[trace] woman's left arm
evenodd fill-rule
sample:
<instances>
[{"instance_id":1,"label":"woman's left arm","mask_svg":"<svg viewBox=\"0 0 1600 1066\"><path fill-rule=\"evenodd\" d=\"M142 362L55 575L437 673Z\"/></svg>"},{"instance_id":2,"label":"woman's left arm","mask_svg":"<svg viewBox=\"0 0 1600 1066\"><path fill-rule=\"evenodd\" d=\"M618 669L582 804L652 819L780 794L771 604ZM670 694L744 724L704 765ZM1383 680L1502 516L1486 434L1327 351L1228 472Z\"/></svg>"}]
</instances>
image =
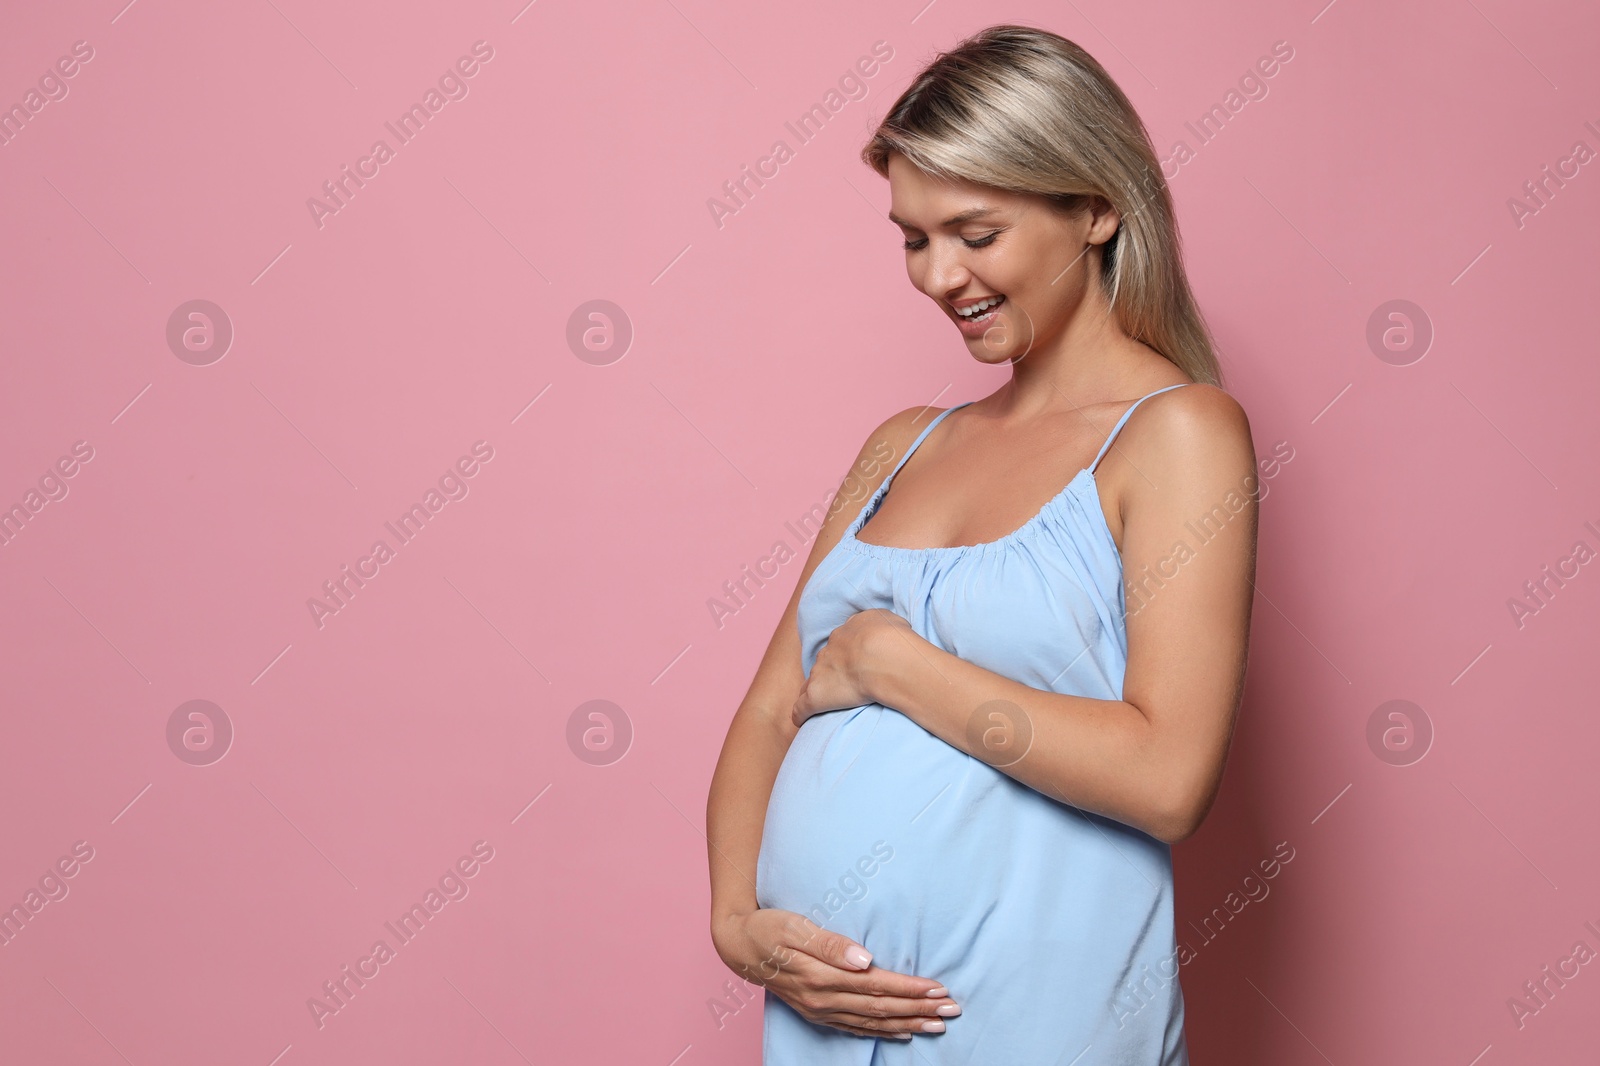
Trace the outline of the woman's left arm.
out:
<instances>
[{"instance_id":1,"label":"woman's left arm","mask_svg":"<svg viewBox=\"0 0 1600 1066\"><path fill-rule=\"evenodd\" d=\"M1237 402L1218 388L1177 389L1141 424L1138 436L1106 459L1125 466L1120 509L1127 618L1128 659L1121 700L1103 700L1038 690L945 652L917 635L905 620L885 610L861 612L833 631L795 708L796 721L824 710L876 702L909 716L930 733L1048 796L1132 826L1171 844L1195 833L1217 795L1242 691L1253 594L1259 489L1247 418Z\"/></svg>"}]
</instances>

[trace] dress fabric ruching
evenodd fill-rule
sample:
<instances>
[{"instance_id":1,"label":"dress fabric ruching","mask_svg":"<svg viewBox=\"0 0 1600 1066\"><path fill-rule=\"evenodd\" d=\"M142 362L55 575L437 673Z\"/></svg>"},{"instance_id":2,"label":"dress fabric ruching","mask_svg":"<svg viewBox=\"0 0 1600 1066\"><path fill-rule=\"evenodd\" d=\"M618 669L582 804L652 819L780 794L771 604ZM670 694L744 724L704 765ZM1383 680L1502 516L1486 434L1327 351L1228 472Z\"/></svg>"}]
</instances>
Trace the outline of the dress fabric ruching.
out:
<instances>
[{"instance_id":1,"label":"dress fabric ruching","mask_svg":"<svg viewBox=\"0 0 1600 1066\"><path fill-rule=\"evenodd\" d=\"M767 1066L1124 1066L1188 1066L1174 929L1171 847L1138 829L1050 798L933 735L895 709L869 704L814 715L801 726L781 765L768 803L757 869L758 905L795 911L866 946L876 966L942 982L963 1011L940 1034L915 1034L911 1041L864 1037L809 1022L769 990L764 996L763 1061ZM1027 523L1005 537L978 545L916 549L869 544L855 539L916 447L960 404L942 412L921 433L813 573L797 604L803 668L808 677L831 632L858 611L880 608L900 614L926 640L953 655L1035 688L1105 700L1121 700L1127 655L1122 561L1101 509L1094 470L1139 403L1174 386L1144 396L1124 413L1093 460Z\"/></svg>"}]
</instances>

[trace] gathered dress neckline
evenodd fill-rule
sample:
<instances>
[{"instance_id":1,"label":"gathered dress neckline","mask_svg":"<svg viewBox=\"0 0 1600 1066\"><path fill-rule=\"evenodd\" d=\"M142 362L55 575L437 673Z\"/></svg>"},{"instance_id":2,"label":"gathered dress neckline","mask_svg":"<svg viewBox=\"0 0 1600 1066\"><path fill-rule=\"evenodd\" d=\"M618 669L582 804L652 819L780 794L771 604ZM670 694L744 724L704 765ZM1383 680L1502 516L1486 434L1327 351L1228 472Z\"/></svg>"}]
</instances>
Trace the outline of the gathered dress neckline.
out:
<instances>
[{"instance_id":1,"label":"gathered dress neckline","mask_svg":"<svg viewBox=\"0 0 1600 1066\"><path fill-rule=\"evenodd\" d=\"M857 535L879 508L893 481L910 457L932 431L950 414L977 401L967 401L942 411L919 435L885 480L875 491L843 534L839 544L854 552L888 558L899 556L918 556L930 559L954 558L969 555L985 556L1002 551L1035 535L1050 513L1059 508L1068 497L1088 486L1096 522L1096 530L1109 545L1120 568L1122 561L1121 552L1110 529L1099 493L1095 470L1131 414L1147 398L1190 383L1179 383L1155 391L1139 399L1124 412L1091 462L1076 473L1063 488L1017 529L996 539L969 545L914 547L875 544L859 540Z\"/></svg>"}]
</instances>

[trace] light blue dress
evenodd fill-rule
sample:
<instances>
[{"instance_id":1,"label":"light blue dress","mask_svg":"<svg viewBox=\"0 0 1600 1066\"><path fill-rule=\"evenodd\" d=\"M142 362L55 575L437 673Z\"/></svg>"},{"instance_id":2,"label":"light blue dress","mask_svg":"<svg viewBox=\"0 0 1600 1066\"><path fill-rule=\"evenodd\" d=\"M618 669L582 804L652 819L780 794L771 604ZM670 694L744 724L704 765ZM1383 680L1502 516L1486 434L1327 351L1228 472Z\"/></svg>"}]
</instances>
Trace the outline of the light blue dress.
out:
<instances>
[{"instance_id":1,"label":"light blue dress","mask_svg":"<svg viewBox=\"0 0 1600 1066\"><path fill-rule=\"evenodd\" d=\"M898 711L870 704L814 715L801 726L778 772L767 809L757 871L758 905L796 911L866 946L876 966L940 981L963 1010L940 1034L915 1034L910 1042L864 1037L808 1022L770 991L765 994L763 1048L765 1066L1092 1066L1188 1066L1174 927L1171 847L1138 829L1051 799L990 765L941 740ZM883 607L901 616L926 640L958 657L1037 689L1107 700L1121 700L1127 653L1121 558L1101 510L1094 471L1133 411L1161 388L1125 411L1093 462L1019 530L979 545L914 549L868 544L856 539L911 454L953 409L942 412L921 433L812 575L797 606L803 668L808 677L830 632L858 611Z\"/></svg>"}]
</instances>

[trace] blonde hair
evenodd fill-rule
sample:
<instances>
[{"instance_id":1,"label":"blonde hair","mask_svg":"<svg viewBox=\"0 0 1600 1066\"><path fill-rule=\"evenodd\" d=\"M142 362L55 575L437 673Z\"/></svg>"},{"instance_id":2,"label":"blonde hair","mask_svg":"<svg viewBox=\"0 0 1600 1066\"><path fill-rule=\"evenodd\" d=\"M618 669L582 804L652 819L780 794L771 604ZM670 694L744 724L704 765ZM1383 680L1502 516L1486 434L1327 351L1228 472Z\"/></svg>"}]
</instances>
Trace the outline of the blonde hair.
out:
<instances>
[{"instance_id":1,"label":"blonde hair","mask_svg":"<svg viewBox=\"0 0 1600 1066\"><path fill-rule=\"evenodd\" d=\"M1188 285L1171 195L1148 133L1127 97L1097 61L1079 45L1047 30L1006 23L989 27L935 57L892 106L860 157L886 178L890 152L898 152L919 169L937 178L965 180L1008 191L1043 195L1066 212L1077 211L1099 196L1117 208L1121 219L1117 233L1102 246L1102 284L1117 322L1126 334L1156 350L1195 380L1222 387L1222 375L1209 330Z\"/></svg>"}]
</instances>

